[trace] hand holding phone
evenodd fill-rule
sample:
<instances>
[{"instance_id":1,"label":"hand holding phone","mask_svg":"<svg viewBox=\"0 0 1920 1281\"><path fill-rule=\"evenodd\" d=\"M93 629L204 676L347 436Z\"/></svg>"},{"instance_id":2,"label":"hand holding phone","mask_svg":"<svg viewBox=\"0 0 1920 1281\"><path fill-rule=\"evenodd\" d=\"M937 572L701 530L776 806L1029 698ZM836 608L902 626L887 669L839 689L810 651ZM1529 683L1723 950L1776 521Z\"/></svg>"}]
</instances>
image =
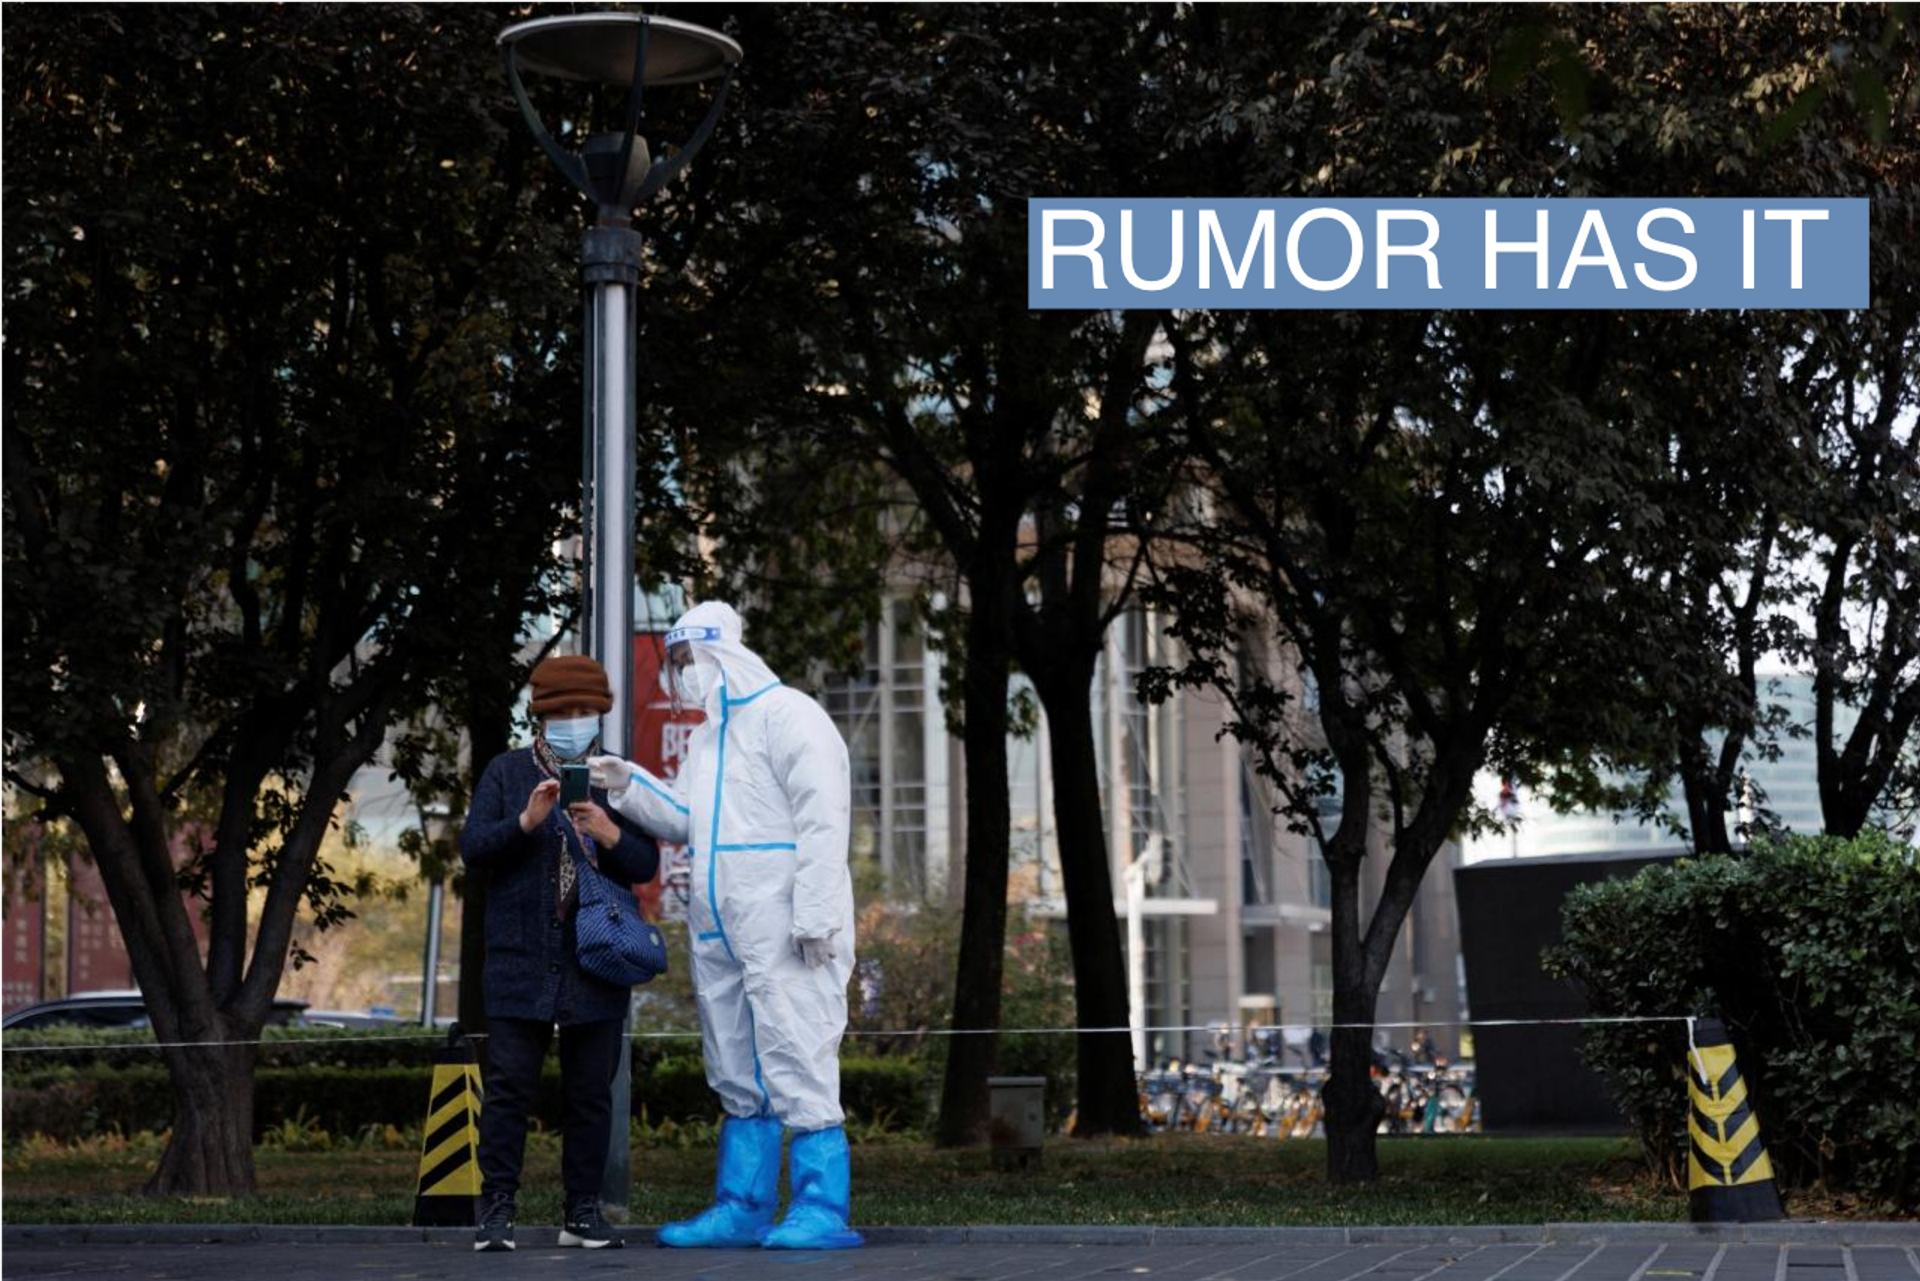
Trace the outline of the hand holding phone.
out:
<instances>
[{"instance_id":1,"label":"hand holding phone","mask_svg":"<svg viewBox=\"0 0 1920 1281\"><path fill-rule=\"evenodd\" d=\"M554 808L561 786L557 780L546 779L537 784L529 795L529 799L520 816L519 823L522 831L529 833L544 823Z\"/></svg>"}]
</instances>

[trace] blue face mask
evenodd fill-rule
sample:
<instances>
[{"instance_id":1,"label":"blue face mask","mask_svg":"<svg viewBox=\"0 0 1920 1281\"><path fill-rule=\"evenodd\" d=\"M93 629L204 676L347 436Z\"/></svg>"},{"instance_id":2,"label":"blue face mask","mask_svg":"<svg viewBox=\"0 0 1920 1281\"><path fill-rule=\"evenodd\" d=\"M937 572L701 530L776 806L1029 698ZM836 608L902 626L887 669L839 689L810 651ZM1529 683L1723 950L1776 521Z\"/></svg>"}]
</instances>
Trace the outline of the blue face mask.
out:
<instances>
[{"instance_id":1,"label":"blue face mask","mask_svg":"<svg viewBox=\"0 0 1920 1281\"><path fill-rule=\"evenodd\" d=\"M557 755L565 759L576 759L586 754L598 737L600 725L597 716L552 720L546 723L543 733L547 742Z\"/></svg>"}]
</instances>

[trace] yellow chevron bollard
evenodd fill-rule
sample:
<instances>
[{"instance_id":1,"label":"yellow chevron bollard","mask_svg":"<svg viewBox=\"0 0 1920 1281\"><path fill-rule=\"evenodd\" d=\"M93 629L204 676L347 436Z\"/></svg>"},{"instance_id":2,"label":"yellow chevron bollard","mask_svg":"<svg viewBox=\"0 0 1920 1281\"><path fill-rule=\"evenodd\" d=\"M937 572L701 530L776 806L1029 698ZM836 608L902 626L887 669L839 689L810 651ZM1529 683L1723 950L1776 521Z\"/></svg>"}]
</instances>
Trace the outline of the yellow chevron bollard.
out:
<instances>
[{"instance_id":1,"label":"yellow chevron bollard","mask_svg":"<svg viewBox=\"0 0 1920 1281\"><path fill-rule=\"evenodd\" d=\"M478 1122L481 1105L481 1077L471 1046L459 1037L458 1024L450 1029L447 1046L436 1050L412 1223L416 1226L475 1226L477 1202L481 1189L481 1176L478 1162Z\"/></svg>"},{"instance_id":2,"label":"yellow chevron bollard","mask_svg":"<svg viewBox=\"0 0 1920 1281\"><path fill-rule=\"evenodd\" d=\"M1700 1018L1693 1024L1688 1068L1689 1116L1689 1187L1691 1219L1695 1222L1756 1222L1782 1219L1783 1210L1773 1173L1726 1028L1718 1018Z\"/></svg>"}]
</instances>

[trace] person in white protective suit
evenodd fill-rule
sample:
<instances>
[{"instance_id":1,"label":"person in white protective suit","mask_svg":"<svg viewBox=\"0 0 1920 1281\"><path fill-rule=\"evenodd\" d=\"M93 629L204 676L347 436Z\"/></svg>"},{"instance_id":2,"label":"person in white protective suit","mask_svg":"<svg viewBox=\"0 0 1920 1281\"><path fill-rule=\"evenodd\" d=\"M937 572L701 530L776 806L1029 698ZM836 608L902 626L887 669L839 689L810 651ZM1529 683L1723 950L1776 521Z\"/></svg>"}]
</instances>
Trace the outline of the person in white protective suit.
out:
<instances>
[{"instance_id":1,"label":"person in white protective suit","mask_svg":"<svg viewBox=\"0 0 1920 1281\"><path fill-rule=\"evenodd\" d=\"M605 755L591 759L593 783L606 789L612 807L659 840L691 846L690 924L693 978L701 1019L707 1079L725 1106L714 1204L693 1219L663 1226L658 1241L672 1247L852 1248L863 1241L849 1226L849 1154L840 1102L838 1051L847 1021L847 986L855 964L853 899L849 872L850 776L846 744L825 711L808 696L785 686L743 642L741 617L726 603L706 602L685 613L665 638L675 699L704 709L707 719L693 731L680 772L671 786L633 763ZM791 1129L792 1200L784 1220L776 1224L783 1127Z\"/></svg>"}]
</instances>

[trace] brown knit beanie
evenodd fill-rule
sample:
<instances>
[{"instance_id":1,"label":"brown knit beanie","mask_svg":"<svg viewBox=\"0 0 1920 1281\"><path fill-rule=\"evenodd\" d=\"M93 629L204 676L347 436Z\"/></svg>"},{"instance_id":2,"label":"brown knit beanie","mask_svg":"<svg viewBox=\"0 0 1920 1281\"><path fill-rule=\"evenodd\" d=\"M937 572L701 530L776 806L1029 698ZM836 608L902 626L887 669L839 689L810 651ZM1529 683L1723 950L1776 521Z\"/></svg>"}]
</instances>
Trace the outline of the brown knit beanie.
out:
<instances>
[{"instance_id":1,"label":"brown knit beanie","mask_svg":"<svg viewBox=\"0 0 1920 1281\"><path fill-rule=\"evenodd\" d=\"M537 718L576 706L592 708L603 715L612 710L613 701L608 677L602 665L592 657L581 655L566 655L544 658L532 671L530 682L532 695L530 709Z\"/></svg>"}]
</instances>

